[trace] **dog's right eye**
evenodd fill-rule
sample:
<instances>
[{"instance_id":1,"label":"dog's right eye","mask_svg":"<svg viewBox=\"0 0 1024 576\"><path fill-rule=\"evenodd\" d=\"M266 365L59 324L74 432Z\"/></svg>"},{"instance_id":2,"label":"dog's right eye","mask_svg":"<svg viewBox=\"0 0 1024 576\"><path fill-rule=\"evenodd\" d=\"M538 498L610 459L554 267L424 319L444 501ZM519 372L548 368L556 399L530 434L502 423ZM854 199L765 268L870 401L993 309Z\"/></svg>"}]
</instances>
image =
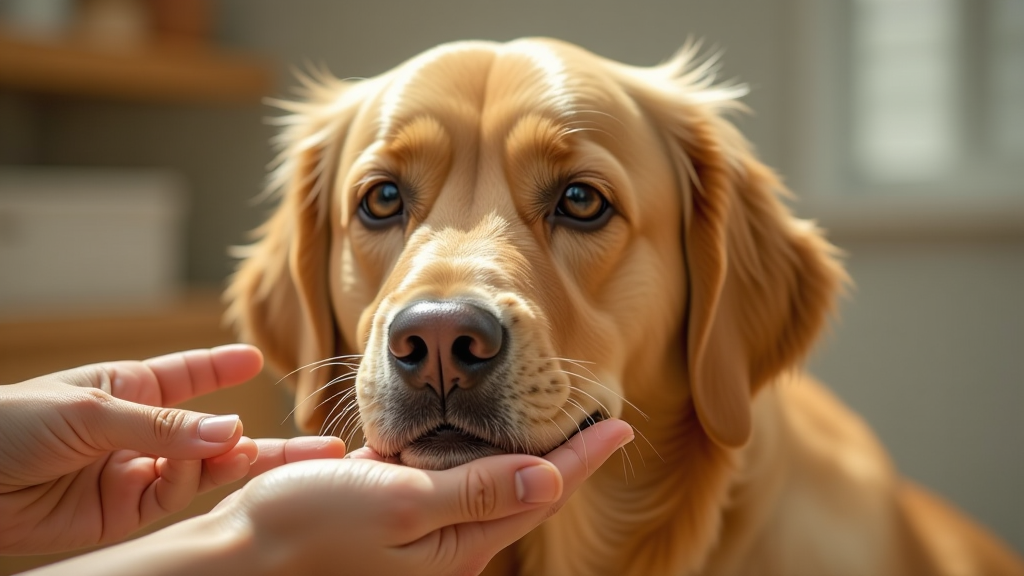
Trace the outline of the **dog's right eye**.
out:
<instances>
[{"instance_id":1,"label":"dog's right eye","mask_svg":"<svg viewBox=\"0 0 1024 576\"><path fill-rule=\"evenodd\" d=\"M565 188L552 216L557 223L582 231L593 231L599 229L607 223L613 212L608 200L593 186L584 183L574 182Z\"/></svg>"},{"instance_id":2,"label":"dog's right eye","mask_svg":"<svg viewBox=\"0 0 1024 576\"><path fill-rule=\"evenodd\" d=\"M389 224L398 219L402 214L404 205L398 186L392 182L382 182L373 186L364 196L360 205L360 215L365 223L374 226Z\"/></svg>"}]
</instances>

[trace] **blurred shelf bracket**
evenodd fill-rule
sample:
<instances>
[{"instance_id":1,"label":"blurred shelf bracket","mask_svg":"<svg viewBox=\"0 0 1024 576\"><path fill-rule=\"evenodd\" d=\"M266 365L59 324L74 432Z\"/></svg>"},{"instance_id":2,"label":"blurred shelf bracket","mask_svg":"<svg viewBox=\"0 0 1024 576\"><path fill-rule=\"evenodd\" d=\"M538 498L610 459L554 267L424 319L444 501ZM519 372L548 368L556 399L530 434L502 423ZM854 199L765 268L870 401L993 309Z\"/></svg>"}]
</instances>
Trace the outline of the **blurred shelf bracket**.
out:
<instances>
[{"instance_id":1,"label":"blurred shelf bracket","mask_svg":"<svg viewBox=\"0 0 1024 576\"><path fill-rule=\"evenodd\" d=\"M40 93L95 97L162 103L233 104L258 104L261 98L271 93L274 87L274 72L271 62L255 56L228 52L213 47L191 48L177 48L157 44L126 49L112 49L75 41L51 42L0 36L0 88Z\"/></svg>"}]
</instances>

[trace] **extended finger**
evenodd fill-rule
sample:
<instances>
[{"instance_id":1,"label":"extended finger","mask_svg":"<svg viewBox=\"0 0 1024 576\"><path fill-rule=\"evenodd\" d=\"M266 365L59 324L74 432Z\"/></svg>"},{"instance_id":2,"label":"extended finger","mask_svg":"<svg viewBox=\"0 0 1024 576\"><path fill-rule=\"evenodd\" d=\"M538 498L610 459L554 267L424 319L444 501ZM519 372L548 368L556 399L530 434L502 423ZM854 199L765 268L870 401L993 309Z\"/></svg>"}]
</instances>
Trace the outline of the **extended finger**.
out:
<instances>
[{"instance_id":1,"label":"extended finger","mask_svg":"<svg viewBox=\"0 0 1024 576\"><path fill-rule=\"evenodd\" d=\"M253 346L234 344L208 349L202 349L176 353L141 361L120 361L89 365L55 374L54 378L75 386L100 389L120 399L153 406L170 406L212 391L244 382L259 373L263 363L262 354Z\"/></svg>"},{"instance_id":2,"label":"extended finger","mask_svg":"<svg viewBox=\"0 0 1024 576\"><path fill-rule=\"evenodd\" d=\"M260 450L256 441L243 436L233 448L226 453L202 461L202 472L198 489L198 493L204 493L215 488L235 482L244 478L249 474L253 464L258 461Z\"/></svg>"},{"instance_id":3,"label":"extended finger","mask_svg":"<svg viewBox=\"0 0 1024 576\"><path fill-rule=\"evenodd\" d=\"M249 476L253 477L276 467L289 463L315 459L340 458L345 457L345 444L341 439L331 436L306 436L287 439L260 439L254 440L259 450L259 456L255 463L249 471Z\"/></svg>"},{"instance_id":4,"label":"extended finger","mask_svg":"<svg viewBox=\"0 0 1024 576\"><path fill-rule=\"evenodd\" d=\"M154 407L122 400L96 390L82 390L63 395L58 409L61 415L75 433L68 438L76 442L85 440L85 448L99 453L124 449L180 460L197 460L214 457L230 450L238 441L242 433L242 424L237 415L218 416L178 409Z\"/></svg>"},{"instance_id":5,"label":"extended finger","mask_svg":"<svg viewBox=\"0 0 1024 576\"><path fill-rule=\"evenodd\" d=\"M247 381L259 373L263 362L262 354L254 347L241 344L234 344L208 349L192 350L149 359L142 363L155 376L163 406L172 406L192 398ZM120 393L128 394L134 383L129 375L124 378L120 387L116 378L113 382L113 395L120 397Z\"/></svg>"}]
</instances>

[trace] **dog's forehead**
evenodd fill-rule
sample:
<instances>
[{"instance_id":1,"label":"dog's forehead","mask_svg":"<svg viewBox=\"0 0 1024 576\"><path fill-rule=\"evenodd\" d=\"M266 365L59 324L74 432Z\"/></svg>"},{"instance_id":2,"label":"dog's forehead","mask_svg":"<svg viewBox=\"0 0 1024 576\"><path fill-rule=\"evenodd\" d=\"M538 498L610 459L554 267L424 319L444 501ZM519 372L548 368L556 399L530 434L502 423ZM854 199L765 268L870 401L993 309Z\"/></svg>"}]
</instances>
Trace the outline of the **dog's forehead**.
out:
<instances>
[{"instance_id":1,"label":"dog's forehead","mask_svg":"<svg viewBox=\"0 0 1024 576\"><path fill-rule=\"evenodd\" d=\"M550 118L563 126L581 128L586 125L607 124L601 130L616 130L638 115L635 104L618 85L603 60L577 47L550 40L527 39L503 44L484 42L461 42L443 45L421 54L393 71L380 96L376 138L385 141L419 118L430 115L456 136L471 130L473 134L507 135L519 120L527 116Z\"/></svg>"}]
</instances>

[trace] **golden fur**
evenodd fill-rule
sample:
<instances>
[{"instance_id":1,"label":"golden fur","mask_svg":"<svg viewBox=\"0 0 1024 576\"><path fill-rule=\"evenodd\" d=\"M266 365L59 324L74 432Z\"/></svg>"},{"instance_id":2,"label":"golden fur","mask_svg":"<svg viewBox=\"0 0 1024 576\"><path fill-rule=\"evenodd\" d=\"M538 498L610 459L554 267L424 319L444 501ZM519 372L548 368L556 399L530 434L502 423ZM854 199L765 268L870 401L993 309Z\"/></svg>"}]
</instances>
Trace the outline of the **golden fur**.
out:
<instances>
[{"instance_id":1,"label":"golden fur","mask_svg":"<svg viewBox=\"0 0 1024 576\"><path fill-rule=\"evenodd\" d=\"M302 428L346 435L358 428L381 454L400 456L422 428L394 406L396 389L386 361L388 325L403 306L424 299L470 299L499 318L511 340L506 372L487 408L502 425L470 430L499 450L543 454L573 434L589 413L626 417L645 438L595 474L565 507L516 546L512 563L498 566L529 574L1023 574L1021 561L985 532L898 476L866 425L797 368L828 316L845 276L834 250L811 223L794 218L780 200L784 187L722 113L735 108L742 89L712 85L709 66L695 65L691 49L665 65L647 69L620 65L558 41L529 39L503 44L468 42L437 47L379 77L366 80L306 79L303 101L284 103L282 153L272 183L281 193L280 204L243 260L228 292L231 319L297 387L297 420ZM550 216L562 190L569 182L583 182L604 194L615 211L606 224L588 232L561 225ZM371 230L357 216L361 196L383 179L401 187L406 214L401 225ZM415 461L431 468L459 463L454 462Z\"/></svg>"}]
</instances>

